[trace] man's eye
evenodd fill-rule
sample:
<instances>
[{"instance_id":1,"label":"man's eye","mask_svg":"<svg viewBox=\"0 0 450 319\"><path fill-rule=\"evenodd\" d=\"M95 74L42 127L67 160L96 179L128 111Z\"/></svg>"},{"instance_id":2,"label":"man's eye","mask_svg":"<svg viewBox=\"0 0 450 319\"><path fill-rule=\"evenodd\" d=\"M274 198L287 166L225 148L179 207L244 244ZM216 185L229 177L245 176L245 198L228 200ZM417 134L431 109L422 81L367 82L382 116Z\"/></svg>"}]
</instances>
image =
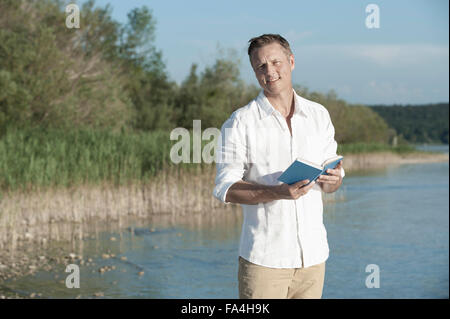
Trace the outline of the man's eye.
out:
<instances>
[{"instance_id":1,"label":"man's eye","mask_svg":"<svg viewBox=\"0 0 450 319\"><path fill-rule=\"evenodd\" d=\"M276 65L278 65L282 62L278 61L275 61L274 64Z\"/></svg>"}]
</instances>

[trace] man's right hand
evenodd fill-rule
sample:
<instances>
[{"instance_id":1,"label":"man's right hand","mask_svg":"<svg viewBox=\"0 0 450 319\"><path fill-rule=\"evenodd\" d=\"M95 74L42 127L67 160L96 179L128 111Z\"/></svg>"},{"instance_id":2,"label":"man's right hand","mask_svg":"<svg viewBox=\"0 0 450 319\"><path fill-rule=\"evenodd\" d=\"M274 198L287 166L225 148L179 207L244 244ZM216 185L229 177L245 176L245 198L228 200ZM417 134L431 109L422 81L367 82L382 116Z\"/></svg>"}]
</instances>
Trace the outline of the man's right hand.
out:
<instances>
[{"instance_id":1,"label":"man's right hand","mask_svg":"<svg viewBox=\"0 0 450 319\"><path fill-rule=\"evenodd\" d=\"M308 193L309 190L315 185L315 181L311 182L308 186L304 186L309 183L309 180L303 180L293 184L289 185L284 183L280 185L277 191L279 195L281 198L279 199L297 199L302 196L303 196Z\"/></svg>"}]
</instances>

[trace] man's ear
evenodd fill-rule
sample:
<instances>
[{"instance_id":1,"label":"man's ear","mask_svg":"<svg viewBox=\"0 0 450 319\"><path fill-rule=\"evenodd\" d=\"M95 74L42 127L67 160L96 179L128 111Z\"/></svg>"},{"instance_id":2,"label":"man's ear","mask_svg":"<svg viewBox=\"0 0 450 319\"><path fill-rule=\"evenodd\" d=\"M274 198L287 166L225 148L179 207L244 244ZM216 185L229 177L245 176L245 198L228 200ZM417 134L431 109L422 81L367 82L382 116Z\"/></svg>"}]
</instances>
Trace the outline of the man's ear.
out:
<instances>
[{"instance_id":1,"label":"man's ear","mask_svg":"<svg viewBox=\"0 0 450 319\"><path fill-rule=\"evenodd\" d=\"M251 68L252 66L253 71L255 71L255 69L253 63L253 59L255 50L254 50L249 57Z\"/></svg>"},{"instance_id":2,"label":"man's ear","mask_svg":"<svg viewBox=\"0 0 450 319\"><path fill-rule=\"evenodd\" d=\"M291 63L291 70L292 72L295 68L295 59L293 54L292 53L289 57L290 65Z\"/></svg>"}]
</instances>

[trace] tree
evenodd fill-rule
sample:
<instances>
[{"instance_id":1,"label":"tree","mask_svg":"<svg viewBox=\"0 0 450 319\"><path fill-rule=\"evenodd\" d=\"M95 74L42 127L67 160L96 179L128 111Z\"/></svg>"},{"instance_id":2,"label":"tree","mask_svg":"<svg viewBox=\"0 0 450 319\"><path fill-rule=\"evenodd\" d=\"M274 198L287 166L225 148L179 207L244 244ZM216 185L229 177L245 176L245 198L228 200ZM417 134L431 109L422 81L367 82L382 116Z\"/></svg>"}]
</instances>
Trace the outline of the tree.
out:
<instances>
[{"instance_id":1,"label":"tree","mask_svg":"<svg viewBox=\"0 0 450 319\"><path fill-rule=\"evenodd\" d=\"M84 28L79 30L60 27L65 18L65 12L61 10L61 1L44 0L40 1L31 1L19 0L14 2L2 2L0 13L0 59L1 81L5 83L3 96L0 108L1 118L10 125L22 126L31 125L64 127L79 126L107 127L118 128L128 124L131 113L130 102L123 89L123 80L116 72L112 65L103 58L103 53L111 50L111 41L103 40L114 36L114 28L107 29L106 26L114 26L106 10L93 10L91 1L85 7L85 16L90 17L83 20Z\"/></svg>"}]
</instances>

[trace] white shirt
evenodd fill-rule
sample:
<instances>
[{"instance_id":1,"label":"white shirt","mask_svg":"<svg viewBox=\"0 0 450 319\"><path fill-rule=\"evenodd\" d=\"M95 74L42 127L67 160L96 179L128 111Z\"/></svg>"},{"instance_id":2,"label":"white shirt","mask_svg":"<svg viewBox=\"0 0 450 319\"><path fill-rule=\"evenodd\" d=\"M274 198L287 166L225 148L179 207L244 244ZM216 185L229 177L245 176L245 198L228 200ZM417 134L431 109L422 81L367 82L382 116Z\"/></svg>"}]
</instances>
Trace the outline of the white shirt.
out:
<instances>
[{"instance_id":1,"label":"white shirt","mask_svg":"<svg viewBox=\"0 0 450 319\"><path fill-rule=\"evenodd\" d=\"M298 96L294 90L295 102L295 109L291 119L292 137L285 119L270 103L262 90L258 97L245 106L235 111L222 127L216 162L217 170L213 195L224 203L229 187L241 180L267 185L275 185L282 184L277 179L281 174L297 157L319 164L336 154L337 144L334 138L334 129L328 111L321 105ZM321 263L327 260L329 253L326 230L323 223L323 213L322 192L320 186L316 184L307 194L295 200L280 200L254 205L243 205L243 220L239 251L239 255L250 262L267 267L280 268L296 268L307 267ZM341 176L346 175L342 169Z\"/></svg>"}]
</instances>

